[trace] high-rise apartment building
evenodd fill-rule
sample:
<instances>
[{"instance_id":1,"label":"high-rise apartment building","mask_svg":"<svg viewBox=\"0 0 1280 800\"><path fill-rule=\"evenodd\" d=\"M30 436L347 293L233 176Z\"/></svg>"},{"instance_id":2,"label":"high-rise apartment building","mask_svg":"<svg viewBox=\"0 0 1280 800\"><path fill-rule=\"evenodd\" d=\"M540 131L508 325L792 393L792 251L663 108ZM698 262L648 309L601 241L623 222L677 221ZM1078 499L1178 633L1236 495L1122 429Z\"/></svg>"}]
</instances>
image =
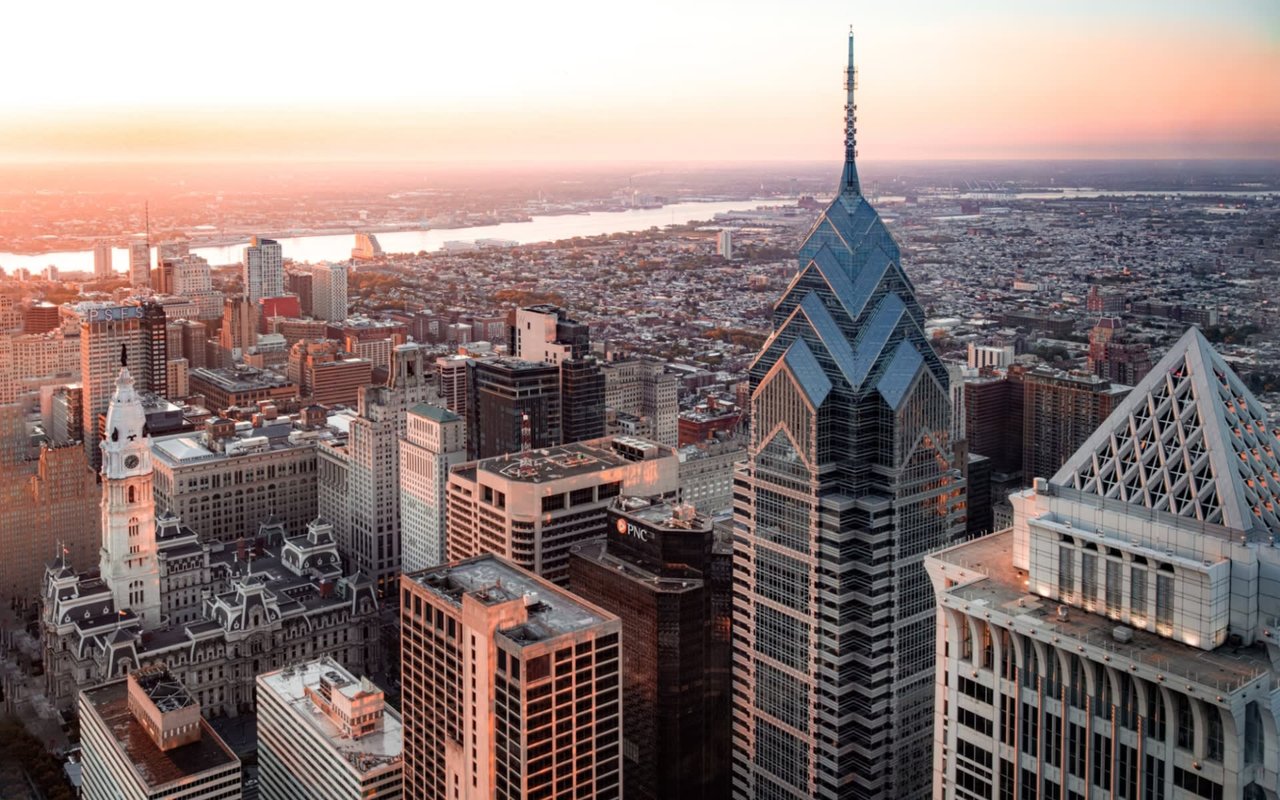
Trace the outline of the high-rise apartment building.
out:
<instances>
[{"instance_id":1,"label":"high-rise apartment building","mask_svg":"<svg viewBox=\"0 0 1280 800\"><path fill-rule=\"evenodd\" d=\"M143 357L145 363L137 365L145 381L138 387L143 391L167 397L168 379L168 320L164 307L153 301L142 303L142 314L140 322Z\"/></svg>"},{"instance_id":2,"label":"high-rise apartment building","mask_svg":"<svg viewBox=\"0 0 1280 800\"><path fill-rule=\"evenodd\" d=\"M400 715L386 705L384 692L366 678L358 678L333 659L321 658L260 675L256 677L259 780L262 795L273 800L398 800L402 794L402 763L403 739Z\"/></svg>"},{"instance_id":3,"label":"high-rise apartment building","mask_svg":"<svg viewBox=\"0 0 1280 800\"><path fill-rule=\"evenodd\" d=\"M623 796L629 800L709 800L728 797L731 758L730 735L732 712L730 696L732 544L715 542L711 521L690 507L648 498L616 498L610 507L607 538L578 545L572 550L568 588L577 596L618 616L622 622L624 723Z\"/></svg>"},{"instance_id":4,"label":"high-rise apartment building","mask_svg":"<svg viewBox=\"0 0 1280 800\"><path fill-rule=\"evenodd\" d=\"M800 271L774 308L773 331L751 368L751 427L746 466L739 474L735 530L734 669L734 797L782 800L928 797L930 789L934 635L933 594L922 560L964 531L962 467L952 453L948 374L923 330L924 314L901 264L898 246L861 191L856 167L853 42L850 36L847 81L845 161L837 195L812 227L799 251Z\"/></svg>"},{"instance_id":5,"label":"high-rise apartment building","mask_svg":"<svg viewBox=\"0 0 1280 800\"><path fill-rule=\"evenodd\" d=\"M81 691L78 706L81 733L83 793L87 799L110 798L117 800L238 800L241 796L241 761L201 715L201 705L175 676L162 668L130 672L127 677Z\"/></svg>"},{"instance_id":6,"label":"high-rise apartment building","mask_svg":"<svg viewBox=\"0 0 1280 800\"><path fill-rule=\"evenodd\" d=\"M449 468L466 461L465 423L461 417L445 408L418 403L408 411L406 433L399 443L401 549L402 569L406 572L417 571L446 562L446 494Z\"/></svg>"},{"instance_id":7,"label":"high-rise apartment building","mask_svg":"<svg viewBox=\"0 0 1280 800\"><path fill-rule=\"evenodd\" d=\"M228 366L241 360L245 351L257 342L257 305L245 295L225 296L219 342L224 354L223 366Z\"/></svg>"},{"instance_id":8,"label":"high-rise apartment building","mask_svg":"<svg viewBox=\"0 0 1280 800\"><path fill-rule=\"evenodd\" d=\"M515 800L519 798L620 800L622 717L620 627L618 618L495 556L483 556L402 576L400 601L404 742L404 796L461 800Z\"/></svg>"},{"instance_id":9,"label":"high-rise apartment building","mask_svg":"<svg viewBox=\"0 0 1280 800\"><path fill-rule=\"evenodd\" d=\"M313 314L313 278L311 272L297 272L292 271L286 272L285 279L286 291L297 296L301 312L309 315Z\"/></svg>"},{"instance_id":10,"label":"high-rise apartment building","mask_svg":"<svg viewBox=\"0 0 1280 800\"><path fill-rule=\"evenodd\" d=\"M130 284L134 289L149 288L151 284L151 250L149 242L145 240L131 240L128 247L129 257L129 272Z\"/></svg>"},{"instance_id":11,"label":"high-rise apartment building","mask_svg":"<svg viewBox=\"0 0 1280 800\"><path fill-rule=\"evenodd\" d=\"M1192 328L1050 479L1038 475L1033 488L1015 495L1012 527L929 556L928 569L938 595L934 798L1265 798L1280 793L1280 672L1276 639L1280 567L1280 444L1262 406L1199 332Z\"/></svg>"},{"instance_id":12,"label":"high-rise apartment building","mask_svg":"<svg viewBox=\"0 0 1280 800\"><path fill-rule=\"evenodd\" d=\"M678 460L672 450L648 441L617 436L480 460L452 469L448 475L447 548L449 560L468 558L486 552L496 553L552 581L563 584L567 578L569 551L574 544L604 535L608 504L618 495L675 496L678 489Z\"/></svg>"},{"instance_id":13,"label":"high-rise apartment building","mask_svg":"<svg viewBox=\"0 0 1280 800\"><path fill-rule=\"evenodd\" d=\"M965 417L965 433L970 451L990 458L993 471L1010 475L1021 473L1023 454L1024 401L1023 368L1016 367L1003 372L982 371L978 376L966 379L963 395L963 413Z\"/></svg>"},{"instance_id":14,"label":"high-rise apartment building","mask_svg":"<svg viewBox=\"0 0 1280 800\"><path fill-rule=\"evenodd\" d=\"M470 371L474 362L470 357L459 355L438 357L435 363L435 376L442 404L463 419L465 425L469 417L472 393Z\"/></svg>"},{"instance_id":15,"label":"high-rise apartment building","mask_svg":"<svg viewBox=\"0 0 1280 800\"><path fill-rule=\"evenodd\" d=\"M1022 468L1025 482L1029 483L1033 478L1054 474L1070 455L1076 451L1127 394L1131 387L1116 384L1089 373L1060 371L1047 367L1039 367L1026 373L1023 379L1023 449Z\"/></svg>"},{"instance_id":16,"label":"high-rise apartment building","mask_svg":"<svg viewBox=\"0 0 1280 800\"><path fill-rule=\"evenodd\" d=\"M100 418L106 411L115 390L116 379L122 366L129 366L143 375L148 365L144 332L142 327L143 309L136 305L118 305L106 303L82 303L76 308L80 318L80 372L83 391L83 414L84 447L90 466L96 471L101 462L99 444L102 435Z\"/></svg>"},{"instance_id":17,"label":"high-rise apartment building","mask_svg":"<svg viewBox=\"0 0 1280 800\"><path fill-rule=\"evenodd\" d=\"M513 358L494 358L474 361L470 373L473 389L469 411L468 431L471 451L479 458L487 458L528 448L537 449L560 444L562 435L562 407L559 369L556 365L532 362Z\"/></svg>"},{"instance_id":18,"label":"high-rise apartment building","mask_svg":"<svg viewBox=\"0 0 1280 800\"><path fill-rule=\"evenodd\" d=\"M256 307L259 300L265 297L276 297L284 294L284 271L281 245L275 240L254 236L244 251L242 263L242 289L250 304Z\"/></svg>"},{"instance_id":19,"label":"high-rise apartment building","mask_svg":"<svg viewBox=\"0 0 1280 800\"><path fill-rule=\"evenodd\" d=\"M322 263L312 267L312 297L311 310L312 316L332 322L341 322L348 317L348 265L340 263Z\"/></svg>"},{"instance_id":20,"label":"high-rise apartment building","mask_svg":"<svg viewBox=\"0 0 1280 800\"><path fill-rule=\"evenodd\" d=\"M557 365L560 370L561 420L561 439L564 443L599 438L605 434L605 379L600 365L590 353L589 329L586 324L570 319L563 309L548 304L515 310L509 334L509 351L515 358Z\"/></svg>"},{"instance_id":21,"label":"high-rise apartment building","mask_svg":"<svg viewBox=\"0 0 1280 800\"><path fill-rule=\"evenodd\" d=\"M113 277L114 273L112 248L110 243L105 241L98 241L94 247L94 277L99 280Z\"/></svg>"}]
</instances>

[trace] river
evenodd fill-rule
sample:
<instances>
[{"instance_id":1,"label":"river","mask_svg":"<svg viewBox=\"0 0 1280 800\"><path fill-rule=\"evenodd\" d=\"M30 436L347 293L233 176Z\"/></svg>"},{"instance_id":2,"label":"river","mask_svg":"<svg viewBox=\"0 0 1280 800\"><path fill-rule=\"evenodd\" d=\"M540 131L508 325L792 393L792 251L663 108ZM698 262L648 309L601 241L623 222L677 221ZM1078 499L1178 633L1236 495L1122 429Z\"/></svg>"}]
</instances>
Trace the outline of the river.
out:
<instances>
[{"instance_id":1,"label":"river","mask_svg":"<svg viewBox=\"0 0 1280 800\"><path fill-rule=\"evenodd\" d=\"M534 216L530 221L452 229L436 229L377 233L376 237L385 253L411 253L440 250L446 241L470 242L481 239L498 239L527 244L606 234L642 231L650 228L710 219L717 213L752 209L768 201L758 200L707 202L681 202L658 208L576 214ZM284 257L299 262L341 261L349 258L356 237L349 234L274 237L281 243ZM93 271L93 252L85 250L30 255L0 252L0 266L8 271L23 267L35 273L52 264L62 271ZM241 262L244 242L226 246L193 248L192 252L205 258L214 266ZM113 265L118 272L127 271L128 255L124 248L114 248Z\"/></svg>"}]
</instances>

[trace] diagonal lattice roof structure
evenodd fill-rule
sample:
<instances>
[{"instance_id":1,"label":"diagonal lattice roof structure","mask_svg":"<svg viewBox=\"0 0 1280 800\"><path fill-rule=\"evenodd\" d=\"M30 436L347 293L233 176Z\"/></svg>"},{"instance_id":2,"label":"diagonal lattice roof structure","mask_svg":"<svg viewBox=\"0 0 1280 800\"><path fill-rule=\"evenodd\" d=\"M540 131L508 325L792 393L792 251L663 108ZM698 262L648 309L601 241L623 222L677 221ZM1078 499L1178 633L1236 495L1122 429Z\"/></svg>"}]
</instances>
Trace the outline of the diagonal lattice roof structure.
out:
<instances>
[{"instance_id":1,"label":"diagonal lattice roof structure","mask_svg":"<svg viewBox=\"0 0 1280 800\"><path fill-rule=\"evenodd\" d=\"M1280 535L1280 440L1268 427L1262 406L1198 329L1192 327L1052 479L1051 483L1177 515L1223 526L1249 534Z\"/></svg>"}]
</instances>

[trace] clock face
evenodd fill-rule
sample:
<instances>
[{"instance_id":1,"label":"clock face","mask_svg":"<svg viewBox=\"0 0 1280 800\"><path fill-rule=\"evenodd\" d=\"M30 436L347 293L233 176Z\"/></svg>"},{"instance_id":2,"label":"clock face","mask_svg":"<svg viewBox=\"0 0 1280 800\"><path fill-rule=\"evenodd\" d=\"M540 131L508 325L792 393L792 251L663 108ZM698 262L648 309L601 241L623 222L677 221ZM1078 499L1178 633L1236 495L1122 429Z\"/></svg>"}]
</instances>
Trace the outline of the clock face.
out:
<instances>
[{"instance_id":1,"label":"clock face","mask_svg":"<svg viewBox=\"0 0 1280 800\"><path fill-rule=\"evenodd\" d=\"M134 455L129 455L124 459L124 464L127 469L132 469L138 466L139 460L138 456Z\"/></svg>"}]
</instances>

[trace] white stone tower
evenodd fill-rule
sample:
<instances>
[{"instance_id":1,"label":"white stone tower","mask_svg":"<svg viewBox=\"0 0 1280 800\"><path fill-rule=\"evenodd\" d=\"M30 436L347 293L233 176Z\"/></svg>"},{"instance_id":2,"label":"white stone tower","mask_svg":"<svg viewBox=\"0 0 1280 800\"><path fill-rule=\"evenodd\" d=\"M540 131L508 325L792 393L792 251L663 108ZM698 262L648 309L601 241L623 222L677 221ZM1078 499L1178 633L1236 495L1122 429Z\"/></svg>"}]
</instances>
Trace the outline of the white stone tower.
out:
<instances>
[{"instance_id":1,"label":"white stone tower","mask_svg":"<svg viewBox=\"0 0 1280 800\"><path fill-rule=\"evenodd\" d=\"M116 383L116 390L108 408L101 445L103 494L101 503L103 544L100 556L100 572L105 583L110 586L117 610L129 609L141 619L144 628L157 628L161 621L154 501L152 491L153 471L144 410L128 368L122 368Z\"/></svg>"}]
</instances>

